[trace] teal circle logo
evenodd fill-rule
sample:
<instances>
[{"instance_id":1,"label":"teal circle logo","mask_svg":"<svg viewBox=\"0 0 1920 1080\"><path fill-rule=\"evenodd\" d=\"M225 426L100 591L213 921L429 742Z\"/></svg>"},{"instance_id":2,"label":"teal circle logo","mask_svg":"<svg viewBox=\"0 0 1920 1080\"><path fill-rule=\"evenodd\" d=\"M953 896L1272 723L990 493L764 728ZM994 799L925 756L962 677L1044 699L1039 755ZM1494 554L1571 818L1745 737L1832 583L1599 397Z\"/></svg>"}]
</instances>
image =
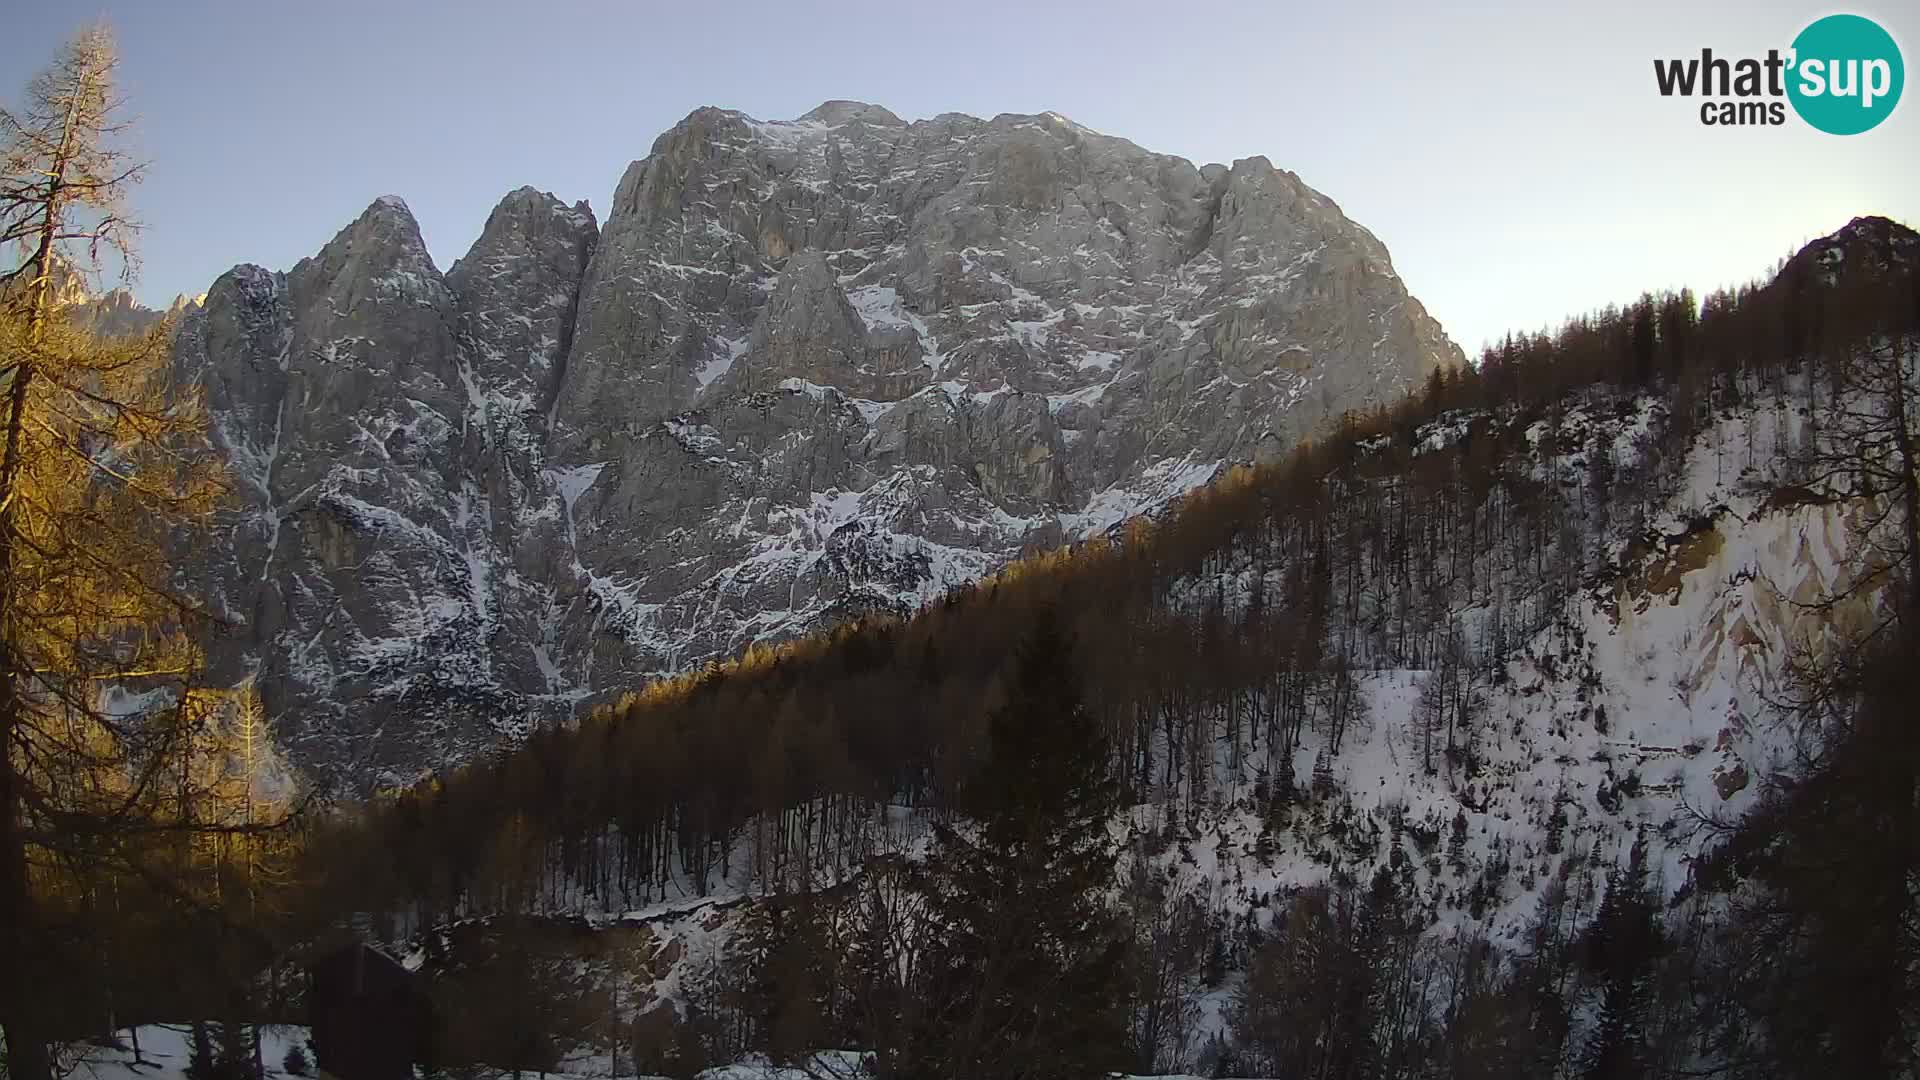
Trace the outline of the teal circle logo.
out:
<instances>
[{"instance_id":1,"label":"teal circle logo","mask_svg":"<svg viewBox=\"0 0 1920 1080\"><path fill-rule=\"evenodd\" d=\"M1893 111L1900 98L1904 82L1904 69L1899 49L1891 36L1874 21L1857 15L1837 14L1819 19L1802 30L1792 43L1793 56L1787 91L1794 110L1809 124L1825 133L1840 135L1860 134L1877 126Z\"/></svg>"}]
</instances>

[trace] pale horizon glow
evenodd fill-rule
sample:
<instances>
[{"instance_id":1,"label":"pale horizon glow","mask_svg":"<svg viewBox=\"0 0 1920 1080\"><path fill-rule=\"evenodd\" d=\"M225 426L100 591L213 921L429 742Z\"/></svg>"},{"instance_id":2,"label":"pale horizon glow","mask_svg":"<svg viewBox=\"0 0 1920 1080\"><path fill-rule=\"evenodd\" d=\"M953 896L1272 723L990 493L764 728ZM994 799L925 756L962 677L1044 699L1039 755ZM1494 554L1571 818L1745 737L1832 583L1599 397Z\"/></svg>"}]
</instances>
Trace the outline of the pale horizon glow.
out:
<instances>
[{"instance_id":1,"label":"pale horizon glow","mask_svg":"<svg viewBox=\"0 0 1920 1080\"><path fill-rule=\"evenodd\" d=\"M1893 116L1870 133L1843 138L1819 134L1792 117L1784 127L1708 128L1697 121L1697 100L1661 99L1652 80L1655 57L1765 55L1831 7L1781 2L1611 5L1588 13L1517 2L1453 10L1422 4L1227 3L1196 8L1121 2L969 3L943 10L895 4L675 6L568 0L536 6L481 0L450 6L357 0L323 5L259 4L227 0L110 0L95 6L35 5L11 17L0 51L0 96L16 104L29 78L83 22L103 15L119 34L123 86L138 121L132 147L151 167L133 197L145 269L134 292L151 307L203 290L234 263L284 270L315 251L382 193L404 197L442 271L467 250L502 195L526 183L604 213L622 169L696 106L721 105L764 119L790 119L836 97L875 102L910 120L945 113L1056 112L1082 125L1203 164L1263 155L1327 195L1384 242L1408 287L1470 355L1506 332L1552 328L1569 316L1665 287L1715 288L1759 278L1799 246L1864 214L1920 225L1920 103L1911 84ZM1844 8L1879 21L1901 45L1910 76L1920 51L1920 9L1877 2Z\"/></svg>"}]
</instances>

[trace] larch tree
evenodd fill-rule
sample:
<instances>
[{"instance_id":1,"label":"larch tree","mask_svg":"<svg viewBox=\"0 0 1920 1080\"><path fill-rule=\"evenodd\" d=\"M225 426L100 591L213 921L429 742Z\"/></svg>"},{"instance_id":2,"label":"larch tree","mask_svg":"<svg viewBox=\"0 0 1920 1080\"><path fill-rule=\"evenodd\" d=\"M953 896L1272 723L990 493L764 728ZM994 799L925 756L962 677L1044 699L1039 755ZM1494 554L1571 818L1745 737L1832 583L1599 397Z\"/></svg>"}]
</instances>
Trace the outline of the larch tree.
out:
<instances>
[{"instance_id":1,"label":"larch tree","mask_svg":"<svg viewBox=\"0 0 1920 1080\"><path fill-rule=\"evenodd\" d=\"M0 273L0 665L0 1026L5 1029L8 1073L16 1080L47 1080L50 1044L114 1022L98 1003L98 960L105 934L101 913L138 895L163 907L180 899L165 864L181 850L180 838L236 826L198 820L202 771L191 767L193 736L212 719L205 697L193 691L204 665L192 633L205 619L171 572L170 556L212 512L222 492L197 394L169 384L165 325L133 338L101 341L77 324L62 283L111 261L130 274L136 228L123 206L142 169L113 145L122 129L113 81L117 51L106 27L81 31L30 85L21 110L0 110Z\"/></svg>"},{"instance_id":2,"label":"larch tree","mask_svg":"<svg viewBox=\"0 0 1920 1080\"><path fill-rule=\"evenodd\" d=\"M113 87L118 55L110 29L100 24L79 33L29 85L25 107L17 112L0 107L0 245L26 256L0 277L25 319L37 327L53 318L61 276L85 267L97 270L105 258L117 258L122 277L130 280L137 267L133 242L139 228L126 211L127 192L141 180L145 167L112 144L127 126L118 116L125 105Z\"/></svg>"}]
</instances>

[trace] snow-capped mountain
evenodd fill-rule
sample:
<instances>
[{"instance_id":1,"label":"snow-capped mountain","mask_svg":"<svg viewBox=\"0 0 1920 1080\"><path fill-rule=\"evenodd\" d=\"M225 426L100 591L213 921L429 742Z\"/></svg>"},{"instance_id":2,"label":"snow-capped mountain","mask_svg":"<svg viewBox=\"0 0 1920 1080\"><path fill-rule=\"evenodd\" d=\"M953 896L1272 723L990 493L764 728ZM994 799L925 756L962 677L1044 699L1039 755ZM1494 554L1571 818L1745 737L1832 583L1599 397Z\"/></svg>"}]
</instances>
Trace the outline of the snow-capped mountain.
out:
<instances>
[{"instance_id":1,"label":"snow-capped mountain","mask_svg":"<svg viewBox=\"0 0 1920 1080\"><path fill-rule=\"evenodd\" d=\"M1391 401L1462 354L1396 278L1384 247L1329 200L1261 157L1201 168L1048 115L902 121L879 106L833 101L790 123L696 110L626 171L603 229L589 209L524 188L503 199L471 251L442 274L401 199L382 197L320 252L284 273L236 266L183 319L175 347L178 372L204 386L240 501L193 571L231 627L214 649L222 675L255 674L283 741L303 763L365 783L410 777L565 714L595 693L874 609L908 610L1027 551L1098 532L1208 480L1224 462L1272 457L1344 410Z\"/></svg>"}]
</instances>

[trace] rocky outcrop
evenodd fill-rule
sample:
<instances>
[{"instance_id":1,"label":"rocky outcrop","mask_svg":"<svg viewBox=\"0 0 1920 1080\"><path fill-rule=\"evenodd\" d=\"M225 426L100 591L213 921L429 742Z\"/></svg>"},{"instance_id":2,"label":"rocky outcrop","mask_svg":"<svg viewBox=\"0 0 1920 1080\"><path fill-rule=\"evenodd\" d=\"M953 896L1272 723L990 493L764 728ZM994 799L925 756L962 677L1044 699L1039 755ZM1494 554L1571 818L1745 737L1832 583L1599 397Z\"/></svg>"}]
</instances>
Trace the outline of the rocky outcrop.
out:
<instances>
[{"instance_id":1,"label":"rocky outcrop","mask_svg":"<svg viewBox=\"0 0 1920 1080\"><path fill-rule=\"evenodd\" d=\"M256 673L291 747L308 763L367 779L408 776L560 715L598 692L866 610L912 608L1030 548L1083 536L1162 505L1228 463L1286 447L1339 411L1389 400L1461 354L1395 277L1385 249L1327 199L1261 158L1200 168L1048 115L904 121L878 106L832 101L794 122L770 123L713 108L695 111L625 172L603 229L588 210L524 188L505 197L471 251L440 275L403 203L382 198L316 256L283 275L240 266L183 318L175 354L181 372L204 384L244 499L200 574L239 630L219 652L225 670Z\"/></svg>"},{"instance_id":2,"label":"rocky outcrop","mask_svg":"<svg viewBox=\"0 0 1920 1080\"><path fill-rule=\"evenodd\" d=\"M591 217L514 193L452 279L469 287L459 296L431 263L404 202L383 197L316 255L284 275L245 265L224 275L182 323L175 344L175 368L207 390L215 447L229 461L240 506L225 518L226 543L207 553L201 576L235 631L214 642L215 670L229 679L255 675L284 741L302 760L365 783L403 779L443 755L463 756L565 705L551 698L539 658L550 590L513 569L514 544L529 532L523 509L539 499L539 421L531 402L538 376L544 309L498 288L487 258L497 252L522 282L568 293L544 328L563 328L577 270L543 280L539 259L554 245L527 206L564 221L558 232L592 238ZM497 385L483 392L474 374L491 366ZM558 365L558 348L549 346L544 362Z\"/></svg>"},{"instance_id":3,"label":"rocky outcrop","mask_svg":"<svg viewBox=\"0 0 1920 1080\"><path fill-rule=\"evenodd\" d=\"M475 389L500 394L503 402L533 415L537 430L542 432L571 342L581 282L598 237L596 220L584 200L569 209L550 196L526 186L507 195L491 214L478 241L446 274L446 283L454 298L457 326Z\"/></svg>"}]
</instances>

